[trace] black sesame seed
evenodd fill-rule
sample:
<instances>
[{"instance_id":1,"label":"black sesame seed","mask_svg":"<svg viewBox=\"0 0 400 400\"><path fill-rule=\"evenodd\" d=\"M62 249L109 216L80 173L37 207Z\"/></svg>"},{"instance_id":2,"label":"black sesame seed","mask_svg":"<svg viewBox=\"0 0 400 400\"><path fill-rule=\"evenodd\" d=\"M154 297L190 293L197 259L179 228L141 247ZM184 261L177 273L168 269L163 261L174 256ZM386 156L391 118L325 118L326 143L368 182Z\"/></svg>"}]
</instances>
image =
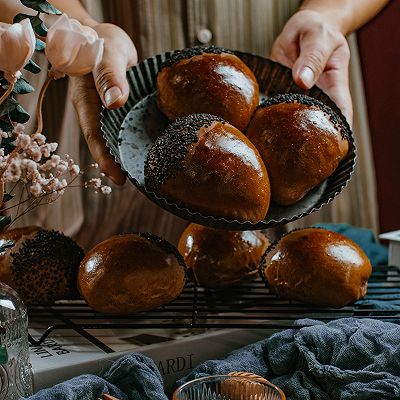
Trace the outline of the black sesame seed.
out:
<instances>
[{"instance_id":1,"label":"black sesame seed","mask_svg":"<svg viewBox=\"0 0 400 400\"><path fill-rule=\"evenodd\" d=\"M186 265L182 256L177 249L177 248L170 243L164 239L158 236L145 232L136 232L137 235L146 239L157 245L160 248L168 254L170 254L174 255L180 265L186 270Z\"/></svg>"},{"instance_id":2,"label":"black sesame seed","mask_svg":"<svg viewBox=\"0 0 400 400\"><path fill-rule=\"evenodd\" d=\"M223 53L234 54L231 50L219 47L213 46L208 46L204 47L200 46L188 48L187 49L179 50L173 53L167 60L162 63L161 68L172 65L177 62L181 60L190 58L194 56L199 55L206 53L221 54Z\"/></svg>"},{"instance_id":3,"label":"black sesame seed","mask_svg":"<svg viewBox=\"0 0 400 400\"><path fill-rule=\"evenodd\" d=\"M15 289L20 295L26 304L52 304L55 300L59 299L60 293L67 293L67 297L78 297L77 286L77 273L80 262L84 256L83 250L70 238L59 232L54 231L40 230L30 239L25 239L18 252L11 254L12 263L10 267L13 277Z\"/></svg>"},{"instance_id":4,"label":"black sesame seed","mask_svg":"<svg viewBox=\"0 0 400 400\"><path fill-rule=\"evenodd\" d=\"M181 169L183 160L189 151L189 146L198 140L197 131L205 125L210 126L214 121L223 122L222 118L209 114L192 114L178 119L167 127L163 134L157 138L155 142L149 151L145 164L145 182L150 190L154 190L168 179L174 176L174 171Z\"/></svg>"}]
</instances>

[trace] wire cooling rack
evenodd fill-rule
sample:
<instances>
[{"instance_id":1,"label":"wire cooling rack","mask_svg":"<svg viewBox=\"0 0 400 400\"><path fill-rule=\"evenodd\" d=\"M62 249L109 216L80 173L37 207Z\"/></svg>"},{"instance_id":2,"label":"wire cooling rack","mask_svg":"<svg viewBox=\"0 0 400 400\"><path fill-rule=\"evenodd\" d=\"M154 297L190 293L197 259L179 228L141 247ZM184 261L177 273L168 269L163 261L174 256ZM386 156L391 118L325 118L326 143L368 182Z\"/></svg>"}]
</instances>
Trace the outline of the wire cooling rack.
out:
<instances>
[{"instance_id":1,"label":"wire cooling rack","mask_svg":"<svg viewBox=\"0 0 400 400\"><path fill-rule=\"evenodd\" d=\"M83 300L59 301L54 306L33 306L28 309L30 322L50 321L52 322L37 340L29 336L30 343L35 346L39 346L55 331L63 329L72 329L106 352L113 352L110 348L87 330L106 329L126 329L187 328L191 329L202 328L283 329L293 326L293 322L300 318L311 318L327 322L335 319L347 317L371 318L389 321L400 321L400 308L394 310L391 301L395 298L400 299L400 269L396 267L376 266L369 281L366 299L340 309L313 306L278 298L272 294L261 279L225 290L207 290L189 283L179 297L169 304L150 311L130 315L112 316L94 312Z\"/></svg>"}]
</instances>

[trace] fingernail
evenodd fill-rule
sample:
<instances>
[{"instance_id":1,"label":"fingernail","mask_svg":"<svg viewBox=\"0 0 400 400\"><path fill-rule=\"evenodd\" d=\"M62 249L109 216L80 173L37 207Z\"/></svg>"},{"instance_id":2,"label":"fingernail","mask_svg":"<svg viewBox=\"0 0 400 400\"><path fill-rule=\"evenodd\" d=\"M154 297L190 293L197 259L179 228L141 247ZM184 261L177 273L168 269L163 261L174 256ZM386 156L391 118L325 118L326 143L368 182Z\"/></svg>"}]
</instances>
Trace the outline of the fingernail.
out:
<instances>
[{"instance_id":1,"label":"fingernail","mask_svg":"<svg viewBox=\"0 0 400 400\"><path fill-rule=\"evenodd\" d=\"M304 67L301 71L299 75L301 80L304 84L306 86L309 88L311 88L314 82L314 73L311 68L307 67Z\"/></svg>"},{"instance_id":2,"label":"fingernail","mask_svg":"<svg viewBox=\"0 0 400 400\"><path fill-rule=\"evenodd\" d=\"M122 97L122 93L119 87L115 86L113 86L106 90L105 94L104 95L104 100L107 107L111 106L112 105Z\"/></svg>"}]
</instances>

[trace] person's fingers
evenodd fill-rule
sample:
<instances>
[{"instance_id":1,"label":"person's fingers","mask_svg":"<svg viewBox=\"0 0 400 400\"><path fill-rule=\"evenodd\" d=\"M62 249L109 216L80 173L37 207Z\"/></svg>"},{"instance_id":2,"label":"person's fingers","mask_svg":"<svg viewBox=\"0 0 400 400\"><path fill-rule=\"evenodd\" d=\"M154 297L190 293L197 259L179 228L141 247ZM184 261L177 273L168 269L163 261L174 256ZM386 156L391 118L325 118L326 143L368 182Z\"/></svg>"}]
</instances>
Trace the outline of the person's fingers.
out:
<instances>
[{"instance_id":1,"label":"person's fingers","mask_svg":"<svg viewBox=\"0 0 400 400\"><path fill-rule=\"evenodd\" d=\"M112 109L120 107L127 101L129 93L129 86L126 77L126 71L128 67L136 64L137 60L137 52L132 42L128 36L124 31L113 25L107 24L100 24L96 29L100 37L103 37L105 41L105 48L102 60L93 72L94 79L97 90L105 107ZM115 41L116 36L122 40ZM108 40L110 36L114 40Z\"/></svg>"},{"instance_id":2,"label":"person's fingers","mask_svg":"<svg viewBox=\"0 0 400 400\"><path fill-rule=\"evenodd\" d=\"M353 110L351 96L349 88L349 74L348 69L350 57L350 51L346 42L345 42L335 50L329 59L324 72L316 83L325 93L329 95L336 104L341 110L351 126L353 117Z\"/></svg>"},{"instance_id":3,"label":"person's fingers","mask_svg":"<svg viewBox=\"0 0 400 400\"><path fill-rule=\"evenodd\" d=\"M90 151L94 159L99 165L102 172L112 179L114 183L121 185L125 182L126 176L114 160L109 151L102 136L100 125L101 102L96 89L92 75L87 75L82 77L75 77L70 79L70 84L69 89L71 98L77 114L82 131Z\"/></svg>"},{"instance_id":4,"label":"person's fingers","mask_svg":"<svg viewBox=\"0 0 400 400\"><path fill-rule=\"evenodd\" d=\"M270 53L269 58L286 66L291 68L298 56L299 52L296 38L294 38L289 34L283 31L283 34L279 35L275 41L273 45Z\"/></svg>"},{"instance_id":5,"label":"person's fingers","mask_svg":"<svg viewBox=\"0 0 400 400\"><path fill-rule=\"evenodd\" d=\"M310 89L315 83L317 81L324 70L331 55L339 45L339 38L336 33L327 29L323 29L319 30L315 29L305 30L299 35L299 55L293 66L293 78L297 85L305 89Z\"/></svg>"}]
</instances>

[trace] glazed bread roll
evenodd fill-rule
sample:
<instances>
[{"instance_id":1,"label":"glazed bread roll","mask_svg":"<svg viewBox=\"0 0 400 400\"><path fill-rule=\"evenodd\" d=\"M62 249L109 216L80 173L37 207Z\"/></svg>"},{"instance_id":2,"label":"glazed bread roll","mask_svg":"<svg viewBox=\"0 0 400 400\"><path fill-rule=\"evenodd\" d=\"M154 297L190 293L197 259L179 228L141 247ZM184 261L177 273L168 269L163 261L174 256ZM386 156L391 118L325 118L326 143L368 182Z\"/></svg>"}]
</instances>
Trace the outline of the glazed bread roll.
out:
<instances>
[{"instance_id":1,"label":"glazed bread roll","mask_svg":"<svg viewBox=\"0 0 400 400\"><path fill-rule=\"evenodd\" d=\"M259 102L259 87L254 75L244 62L227 50L214 47L205 48L197 47L178 52L165 62L157 76L157 96L159 108L169 119L173 120L194 113L210 113L221 117L241 131L245 130L255 109Z\"/></svg>"},{"instance_id":2,"label":"glazed bread roll","mask_svg":"<svg viewBox=\"0 0 400 400\"><path fill-rule=\"evenodd\" d=\"M348 152L347 128L336 114L329 108L318 101L308 96L288 94L276 96L265 101L257 110L248 128L247 136L259 151L267 168L271 185L271 199L281 205L290 205L295 203L305 196L309 191L320 184L333 173Z\"/></svg>"},{"instance_id":3,"label":"glazed bread roll","mask_svg":"<svg viewBox=\"0 0 400 400\"><path fill-rule=\"evenodd\" d=\"M372 272L371 263L360 247L351 240L338 233L319 228L308 228L293 231L283 237L268 249L264 260L261 265L261 272L266 279L272 292L282 297L316 305L340 308L365 296L367 289L368 280Z\"/></svg>"},{"instance_id":4,"label":"glazed bread roll","mask_svg":"<svg viewBox=\"0 0 400 400\"><path fill-rule=\"evenodd\" d=\"M35 226L12 229L1 232L0 241L11 240L15 242L14 247L8 249L0 255L0 280L15 289L27 305L35 304L46 305L52 305L55 300L73 298L78 297L77 286L77 276L79 264L84 256L84 252L73 240L59 232L46 230Z\"/></svg>"},{"instance_id":5,"label":"glazed bread roll","mask_svg":"<svg viewBox=\"0 0 400 400\"><path fill-rule=\"evenodd\" d=\"M185 282L185 268L182 258L176 249L172 245L160 238L149 234L142 233L113 236L102 242L89 251L80 266L78 277L78 287L81 294L90 307L99 312L113 314L126 314L153 309L170 302L176 298L182 292Z\"/></svg>"},{"instance_id":6,"label":"glazed bread roll","mask_svg":"<svg viewBox=\"0 0 400 400\"><path fill-rule=\"evenodd\" d=\"M186 207L193 212L198 212L216 217L224 217L232 220L257 222L265 217L268 210L270 199L270 191L268 175L262 160L256 148L242 133L221 118L206 114L194 114L180 119L169 125L165 132L158 138L150 150L145 165L145 182L148 189L182 207Z\"/></svg>"},{"instance_id":7,"label":"glazed bread roll","mask_svg":"<svg viewBox=\"0 0 400 400\"><path fill-rule=\"evenodd\" d=\"M202 286L209 288L217 288L229 286L254 279L258 274L258 266L265 251L269 244L268 239L259 231L233 231L216 229L191 223L182 234L179 241L178 248L179 252L183 255L186 265L192 272L197 283Z\"/></svg>"}]
</instances>

